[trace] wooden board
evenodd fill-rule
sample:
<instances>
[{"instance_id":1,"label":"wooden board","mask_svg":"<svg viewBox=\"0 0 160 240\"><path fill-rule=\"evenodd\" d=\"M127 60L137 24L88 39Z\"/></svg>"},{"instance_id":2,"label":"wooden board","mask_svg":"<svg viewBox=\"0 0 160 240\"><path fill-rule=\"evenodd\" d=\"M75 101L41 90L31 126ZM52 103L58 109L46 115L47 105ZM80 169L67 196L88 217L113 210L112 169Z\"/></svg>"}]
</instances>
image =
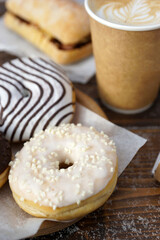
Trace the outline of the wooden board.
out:
<instances>
[{"instance_id":1,"label":"wooden board","mask_svg":"<svg viewBox=\"0 0 160 240\"><path fill-rule=\"evenodd\" d=\"M37 236L45 235L51 233L61 230L71 225L80 220L81 219L77 219L69 222L62 222L44 221L42 224L39 230L35 236L34 234L34 237ZM107 119L107 117L106 115L96 102L91 98L82 92L80 90L76 89L76 98L78 102L92 111L96 113L102 117Z\"/></svg>"},{"instance_id":2,"label":"wooden board","mask_svg":"<svg viewBox=\"0 0 160 240\"><path fill-rule=\"evenodd\" d=\"M108 119L106 115L99 105L91 98L87 95L78 89L75 89L77 101L84 106L92 111L96 113L102 117Z\"/></svg>"}]
</instances>

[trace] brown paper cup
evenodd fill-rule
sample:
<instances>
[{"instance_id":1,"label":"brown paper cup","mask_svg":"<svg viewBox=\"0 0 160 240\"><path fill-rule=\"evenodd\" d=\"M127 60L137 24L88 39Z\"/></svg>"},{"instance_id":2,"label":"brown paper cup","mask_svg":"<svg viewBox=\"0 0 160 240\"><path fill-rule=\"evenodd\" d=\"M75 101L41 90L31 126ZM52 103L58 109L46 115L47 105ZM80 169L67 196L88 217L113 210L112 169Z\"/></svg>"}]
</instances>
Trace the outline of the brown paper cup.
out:
<instances>
[{"instance_id":1,"label":"brown paper cup","mask_svg":"<svg viewBox=\"0 0 160 240\"><path fill-rule=\"evenodd\" d=\"M94 10L94 0L86 0L85 3L86 9L90 16L91 29L93 45L93 49L96 63L97 81L100 96L103 102L110 108L115 111L128 114L141 112L149 108L157 97L160 83L160 26L145 26L141 27L133 26L128 26L111 23L95 15Z\"/></svg>"}]
</instances>

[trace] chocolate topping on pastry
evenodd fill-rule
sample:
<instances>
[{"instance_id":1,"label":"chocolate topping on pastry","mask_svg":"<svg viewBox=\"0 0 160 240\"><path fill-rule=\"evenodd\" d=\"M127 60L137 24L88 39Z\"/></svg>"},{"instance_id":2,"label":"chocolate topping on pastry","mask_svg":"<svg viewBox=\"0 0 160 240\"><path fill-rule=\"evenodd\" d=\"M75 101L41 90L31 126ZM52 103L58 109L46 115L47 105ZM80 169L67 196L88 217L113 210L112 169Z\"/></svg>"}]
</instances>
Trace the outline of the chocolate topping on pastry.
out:
<instances>
[{"instance_id":1,"label":"chocolate topping on pastry","mask_svg":"<svg viewBox=\"0 0 160 240\"><path fill-rule=\"evenodd\" d=\"M83 47L85 45L91 43L91 37L90 35L88 36L81 41L76 44L64 44L60 42L60 41L55 38L52 38L50 41L55 44L57 44L55 45L59 48L58 49L64 50L68 51L66 50L71 50Z\"/></svg>"},{"instance_id":2,"label":"chocolate topping on pastry","mask_svg":"<svg viewBox=\"0 0 160 240\"><path fill-rule=\"evenodd\" d=\"M22 22L26 24L30 25L31 23L23 18L17 15L13 14L14 16Z\"/></svg>"},{"instance_id":3,"label":"chocolate topping on pastry","mask_svg":"<svg viewBox=\"0 0 160 240\"><path fill-rule=\"evenodd\" d=\"M2 174L6 168L7 168L9 163L11 160L11 148L10 144L4 137L0 131L0 154L1 152L0 161L0 174Z\"/></svg>"},{"instance_id":4,"label":"chocolate topping on pastry","mask_svg":"<svg viewBox=\"0 0 160 240\"><path fill-rule=\"evenodd\" d=\"M78 42L73 44L66 44L62 43L59 39L53 37L50 39L50 43L51 42L56 45L57 48L61 50L68 51L66 50L71 50L83 47L84 46L91 43L91 35L89 35L85 37ZM39 29L42 31L42 29L38 28L40 27L23 18L10 12L15 17L20 21L25 24L30 25L34 25ZM44 34L46 34L45 32Z\"/></svg>"}]
</instances>

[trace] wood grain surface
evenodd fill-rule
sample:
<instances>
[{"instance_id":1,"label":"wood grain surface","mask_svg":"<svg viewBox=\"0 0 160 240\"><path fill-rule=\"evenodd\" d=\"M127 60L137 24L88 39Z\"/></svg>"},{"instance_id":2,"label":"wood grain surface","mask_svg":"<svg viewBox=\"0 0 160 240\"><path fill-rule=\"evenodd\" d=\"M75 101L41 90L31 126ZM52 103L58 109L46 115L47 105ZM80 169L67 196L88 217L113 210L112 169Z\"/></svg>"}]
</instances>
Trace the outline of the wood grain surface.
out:
<instances>
[{"instance_id":1,"label":"wood grain surface","mask_svg":"<svg viewBox=\"0 0 160 240\"><path fill-rule=\"evenodd\" d=\"M30 238L30 240L91 240L123 240L150 239L148 240L156 239L160 239L160 184L155 181L151 174L151 170L160 150L160 93L154 105L150 109L143 113L135 115L124 115L115 113L109 110L101 104L97 91L96 80L94 76L87 85L75 84L76 87L90 96L97 101L112 122L124 127L147 139L148 141L145 145L137 154L132 161L119 178L116 189L108 201L104 205L96 211L88 215L73 225L65 229L52 234L34 238ZM6 61L14 57L2 52L0 54L0 65Z\"/></svg>"},{"instance_id":2,"label":"wood grain surface","mask_svg":"<svg viewBox=\"0 0 160 240\"><path fill-rule=\"evenodd\" d=\"M160 94L158 97L153 107L144 113L131 116L118 114L109 110L102 105L98 96L95 77L86 85L75 84L76 87L89 95L99 103L110 120L119 125L125 127L130 130L143 137L148 139L147 143L137 154L133 160L120 177L119 177L117 186L115 191L103 207L85 217L75 224L65 229L52 234L34 238L30 238L30 240L45 240L50 239L59 240L63 239L70 240L103 240L107 239L111 240L144 239L160 239L160 184L155 181L151 174L151 170L160 150ZM0 52L0 64L14 57L6 53Z\"/></svg>"}]
</instances>

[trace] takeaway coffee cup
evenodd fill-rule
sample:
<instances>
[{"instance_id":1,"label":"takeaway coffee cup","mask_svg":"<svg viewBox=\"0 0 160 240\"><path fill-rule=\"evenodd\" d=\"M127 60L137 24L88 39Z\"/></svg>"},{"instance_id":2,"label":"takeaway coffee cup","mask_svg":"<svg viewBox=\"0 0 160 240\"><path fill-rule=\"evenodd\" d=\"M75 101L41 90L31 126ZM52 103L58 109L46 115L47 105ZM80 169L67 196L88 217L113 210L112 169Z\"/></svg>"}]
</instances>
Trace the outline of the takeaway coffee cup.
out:
<instances>
[{"instance_id":1,"label":"takeaway coffee cup","mask_svg":"<svg viewBox=\"0 0 160 240\"><path fill-rule=\"evenodd\" d=\"M85 0L85 6L90 18L93 47L94 54L96 63L97 81L99 93L102 100L108 107L115 111L129 114L141 112L149 108L157 97L160 83L160 1L152 0Z\"/></svg>"}]
</instances>

